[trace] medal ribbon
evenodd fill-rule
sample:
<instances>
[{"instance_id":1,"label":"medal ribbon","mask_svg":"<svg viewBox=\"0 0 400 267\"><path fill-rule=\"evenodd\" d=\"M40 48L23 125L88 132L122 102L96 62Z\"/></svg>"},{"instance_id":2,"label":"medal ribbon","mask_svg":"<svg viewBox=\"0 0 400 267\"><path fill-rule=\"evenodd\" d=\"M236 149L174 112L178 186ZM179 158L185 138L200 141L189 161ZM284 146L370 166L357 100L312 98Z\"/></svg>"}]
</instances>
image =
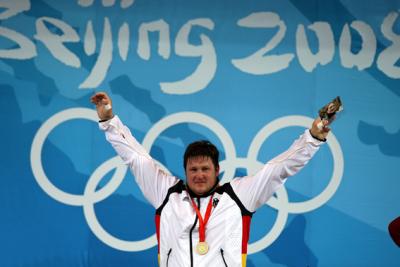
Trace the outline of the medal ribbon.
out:
<instances>
[{"instance_id":1,"label":"medal ribbon","mask_svg":"<svg viewBox=\"0 0 400 267\"><path fill-rule=\"evenodd\" d=\"M212 208L212 201L213 195L211 195L206 211L204 219L203 218L198 207L193 199L191 198L192 205L198 217L199 221L199 242L204 242L205 240L205 228L208 221L210 217Z\"/></svg>"}]
</instances>

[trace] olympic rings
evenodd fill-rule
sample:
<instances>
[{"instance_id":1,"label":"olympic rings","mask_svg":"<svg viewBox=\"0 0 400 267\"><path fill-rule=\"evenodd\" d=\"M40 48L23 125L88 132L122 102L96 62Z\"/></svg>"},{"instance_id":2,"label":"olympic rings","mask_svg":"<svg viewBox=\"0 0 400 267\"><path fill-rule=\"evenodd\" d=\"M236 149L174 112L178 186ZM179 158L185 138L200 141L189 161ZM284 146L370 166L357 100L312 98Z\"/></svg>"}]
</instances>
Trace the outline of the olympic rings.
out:
<instances>
[{"instance_id":1,"label":"olympic rings","mask_svg":"<svg viewBox=\"0 0 400 267\"><path fill-rule=\"evenodd\" d=\"M78 195L67 193L54 186L50 181L43 170L41 154L44 142L52 130L60 124L69 120L78 119L85 119L97 122L96 112L90 109L82 108L72 108L57 113L51 117L40 127L33 140L30 157L33 174L40 187L50 196L56 200L68 205L83 206L84 214L88 224L93 233L104 243L116 249L124 251L139 251L148 249L156 245L156 238L155 234L143 240L137 241L128 241L119 239L106 232L97 219L94 209L94 204L107 198L118 188L125 176L127 168L119 157L114 157L99 166L90 177L84 191L84 195ZM157 137L166 129L176 124L183 123L197 123L213 131L221 141L227 158L220 162L221 169L224 173L221 182L227 182L234 176L236 168L241 167L246 168L248 173L254 172L264 165L257 160L257 155L264 141L275 132L286 127L296 126L309 127L314 119L302 116L288 116L277 119L264 126L257 134L250 145L247 158L237 158L233 141L226 129L214 119L203 114L191 112L180 112L165 117L154 125L147 133L142 143L143 147L149 152ZM330 183L320 194L310 200L293 203L289 202L287 193L284 187L277 191L277 198L272 197L266 204L278 210L277 218L269 233L259 240L249 245L248 253L252 254L264 249L273 243L284 229L289 213L304 213L318 208L324 204L333 196L341 182L344 167L343 154L339 143L333 133L330 133L327 143L331 150L334 162L334 168ZM116 170L109 182L97 192L96 189L103 177L113 169ZM165 167L161 165L166 171Z\"/></svg>"}]
</instances>

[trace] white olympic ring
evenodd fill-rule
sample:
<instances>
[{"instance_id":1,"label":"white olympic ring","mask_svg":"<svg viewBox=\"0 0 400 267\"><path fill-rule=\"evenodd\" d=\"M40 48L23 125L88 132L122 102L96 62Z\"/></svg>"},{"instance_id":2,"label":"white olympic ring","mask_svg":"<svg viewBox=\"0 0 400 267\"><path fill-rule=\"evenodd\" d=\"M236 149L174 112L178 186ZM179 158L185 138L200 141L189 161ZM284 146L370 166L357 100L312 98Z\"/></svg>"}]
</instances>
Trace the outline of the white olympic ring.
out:
<instances>
[{"instance_id":1,"label":"white olympic ring","mask_svg":"<svg viewBox=\"0 0 400 267\"><path fill-rule=\"evenodd\" d=\"M276 224L279 219L279 212L284 211L292 213L301 213L308 212L321 206L327 202L332 197L339 185L343 174L344 164L342 151L336 138L332 132L331 132L327 139L327 143L330 148L333 155L334 165L334 169L331 181L323 192L312 199L307 201L294 203L289 202L287 197L286 188L282 187L276 192L278 197L284 197L279 201L273 197L268 200L267 204L278 210L278 218L271 230L266 236L252 244L249 244L249 254L255 253L262 250L272 244L280 234L284 227L278 227ZM261 129L253 140L250 146L247 158L252 162L257 162L257 156L263 142L271 135L275 132L285 127L300 126L308 128L313 123L313 119L303 116L286 116L272 121ZM262 167L261 166L251 165L253 167L247 172L255 172ZM285 194L281 195L281 191L285 191ZM284 224L286 223L286 216Z\"/></svg>"},{"instance_id":2,"label":"white olympic ring","mask_svg":"<svg viewBox=\"0 0 400 267\"><path fill-rule=\"evenodd\" d=\"M197 123L205 127L213 130L219 138L223 145L226 156L227 162L235 160L236 154L234 144L229 134L223 126L213 119L203 114L191 112L182 112L180 113L176 113L165 117L154 125L153 126L146 135L142 143L143 147L148 151L150 151L151 147L155 140L163 131L172 126L176 124L183 123ZM226 181L230 178L225 177L233 177L236 169L232 168L225 172L224 171L222 182Z\"/></svg>"},{"instance_id":3,"label":"white olympic ring","mask_svg":"<svg viewBox=\"0 0 400 267\"><path fill-rule=\"evenodd\" d=\"M39 185L47 194L56 200L68 205L83 206L85 217L92 232L104 243L116 249L124 251L139 251L149 249L157 244L155 234L141 241L127 241L119 239L106 232L98 221L94 211L94 204L108 197L118 188L125 176L127 168L118 156L105 162L93 172L88 181L83 195L76 195L67 193L54 186L47 177L43 169L41 155L44 142L51 131L60 124L71 119L85 119L97 122L97 116L95 111L84 108L72 108L60 112L52 116L40 127L33 140L30 157L33 174ZM224 127L212 118L203 114L191 112L183 112L170 115L157 122L147 133L142 143L143 147L149 151L157 137L166 129L176 124L183 123L197 123L213 131L221 141L227 158L219 163L224 172L221 182L228 182L234 175L236 168L241 167L246 168L249 173L260 169L264 164L257 160L257 155L264 141L275 132L285 127L300 126L308 128L314 120L303 116L288 116L277 119L264 126L257 134L250 145L247 158L237 158L234 144L229 134ZM289 213L303 213L316 209L328 201L336 191L341 181L344 166L342 150L335 136L331 133L327 141L332 153L334 162L334 168L331 180L327 187L319 195L308 201L293 203L289 202L287 193L284 187L277 191L277 198L272 198L266 203L279 211L277 218L269 233L259 240L249 245L248 253L252 254L261 251L270 245L279 237L285 226ZM99 190L95 191L102 178L115 167L115 172L107 184ZM158 162L164 170L168 170Z\"/></svg>"},{"instance_id":4,"label":"white olympic ring","mask_svg":"<svg viewBox=\"0 0 400 267\"><path fill-rule=\"evenodd\" d=\"M102 164L91 176L86 187L83 195L78 195L70 194L60 190L52 184L46 175L43 169L41 155L44 142L51 131L57 126L63 122L73 119L86 119L91 120L97 123L97 116L95 111L84 108L73 108L65 110L54 115L41 126L36 134L32 145L30 158L33 174L41 188L51 197L65 204L79 206L83 206L86 219L91 230L102 242L116 249L124 251L141 251L153 247L156 242L155 234L147 239L140 241L124 241L116 238L105 231L101 226L94 213L94 208L93 204L105 199L115 191L121 183L126 173L127 168L119 157L115 157ZM103 177L115 167L116 171L108 184L103 187L98 191L95 192L96 187Z\"/></svg>"},{"instance_id":5,"label":"white olympic ring","mask_svg":"<svg viewBox=\"0 0 400 267\"><path fill-rule=\"evenodd\" d=\"M65 204L79 206L83 205L85 201L90 201L83 195L78 195L70 194L60 190L52 184L46 175L43 169L41 155L44 142L49 134L55 127L64 122L73 119L85 119L95 121L97 122L97 116L95 111L89 109L79 108L65 110L54 115L50 118L40 127L35 136L32 144L30 157L31 165L34 176L42 189L53 198ZM122 165L115 173L108 184L97 192L94 197L99 201L107 198L110 194L116 190L122 181L127 168Z\"/></svg>"},{"instance_id":6,"label":"white olympic ring","mask_svg":"<svg viewBox=\"0 0 400 267\"><path fill-rule=\"evenodd\" d=\"M327 143L331 150L333 156L334 168L331 181L330 182L323 192L322 192L317 196L310 200L302 202L294 203L288 202L288 211L292 213L301 213L308 212L319 207L328 201L336 191L340 184L343 173L344 167L343 154L341 149L339 143L333 133L330 133L327 138ZM257 156L263 142L266 139L275 132L285 127L300 126L308 128L313 123L313 119L302 116L285 116L287 117L280 118L273 121L268 124L261 129L251 143L248 154L248 158L255 161L257 160ZM275 198L271 198L268 202L268 204L278 210L279 206ZM254 169L252 171L254 172L258 169Z\"/></svg>"}]
</instances>

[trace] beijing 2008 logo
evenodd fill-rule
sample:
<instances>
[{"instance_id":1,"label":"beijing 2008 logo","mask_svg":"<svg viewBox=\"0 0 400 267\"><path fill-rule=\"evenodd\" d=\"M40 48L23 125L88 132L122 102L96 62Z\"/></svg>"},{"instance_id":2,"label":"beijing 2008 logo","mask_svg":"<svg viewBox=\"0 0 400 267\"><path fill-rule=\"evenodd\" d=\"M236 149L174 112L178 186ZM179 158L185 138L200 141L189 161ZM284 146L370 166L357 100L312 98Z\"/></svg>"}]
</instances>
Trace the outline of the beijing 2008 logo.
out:
<instances>
[{"instance_id":1,"label":"beijing 2008 logo","mask_svg":"<svg viewBox=\"0 0 400 267\"><path fill-rule=\"evenodd\" d=\"M157 243L155 234L145 239L138 241L127 241L114 237L103 228L97 218L94 209L94 204L107 198L116 190L124 178L127 170L121 159L117 156L106 161L94 171L88 180L83 195L77 195L64 192L52 184L44 171L41 157L43 145L50 132L61 123L75 119L85 119L97 122L97 116L95 111L87 108L72 108L57 113L51 117L40 127L33 140L30 157L31 165L34 176L41 188L54 199L67 205L82 206L86 220L92 232L103 242L109 246L122 251L140 251L149 249ZM204 114L191 112L180 112L165 117L154 125L147 133L142 144L149 152L157 137L166 129L176 124L185 123L194 123L202 125L215 133L222 143L226 157L220 164L223 175L221 182L228 182L234 175L236 168L246 168L249 173L253 173L264 165L257 160L258 153L264 141L275 132L283 128L293 126L308 127L314 120L304 116L288 116L277 119L264 126L253 139L246 158L238 158L232 138L223 126L214 119ZM289 213L305 213L318 208L324 204L333 196L341 182L344 166L342 150L335 136L332 132L328 137L327 143L333 156L333 171L330 182L320 194L309 200L301 202L289 202L287 193L284 187L277 191L276 196L270 199L267 204L276 209L278 213L276 220L270 231L261 239L249 245L248 250L249 254L258 252L269 246L279 237L285 226ZM105 186L96 191L97 186L104 176L113 169L115 169L113 176Z\"/></svg>"}]
</instances>

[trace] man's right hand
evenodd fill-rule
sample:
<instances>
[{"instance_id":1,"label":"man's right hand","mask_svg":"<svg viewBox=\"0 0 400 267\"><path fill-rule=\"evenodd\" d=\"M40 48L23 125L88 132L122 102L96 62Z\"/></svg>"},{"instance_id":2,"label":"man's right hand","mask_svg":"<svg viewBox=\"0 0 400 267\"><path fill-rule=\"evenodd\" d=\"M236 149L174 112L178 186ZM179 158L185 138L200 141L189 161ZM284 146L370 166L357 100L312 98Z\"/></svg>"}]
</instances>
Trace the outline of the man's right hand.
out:
<instances>
[{"instance_id":1,"label":"man's right hand","mask_svg":"<svg viewBox=\"0 0 400 267\"><path fill-rule=\"evenodd\" d=\"M97 114L98 114L100 120L108 120L110 119L114 116L112 110L112 102L109 96L104 92L100 92L98 93L97 93L91 97L91 102L96 105Z\"/></svg>"}]
</instances>

